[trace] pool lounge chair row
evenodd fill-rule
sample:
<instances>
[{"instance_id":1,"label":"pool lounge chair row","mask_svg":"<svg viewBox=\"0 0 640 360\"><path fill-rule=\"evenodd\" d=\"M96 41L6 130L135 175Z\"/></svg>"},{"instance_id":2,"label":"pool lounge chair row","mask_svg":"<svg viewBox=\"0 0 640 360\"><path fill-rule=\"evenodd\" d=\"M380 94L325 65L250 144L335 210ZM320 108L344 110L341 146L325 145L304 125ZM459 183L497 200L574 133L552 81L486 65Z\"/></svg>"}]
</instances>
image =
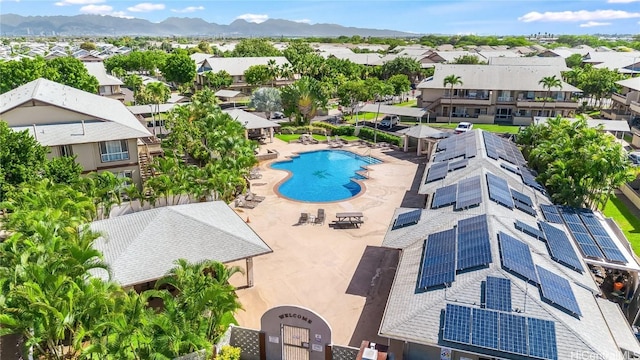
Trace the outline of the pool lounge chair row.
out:
<instances>
[{"instance_id":1,"label":"pool lounge chair row","mask_svg":"<svg viewBox=\"0 0 640 360\"><path fill-rule=\"evenodd\" d=\"M263 196L259 196L251 192L247 192L249 193L238 196L235 201L235 206L237 207L251 209L255 208L255 207L266 198Z\"/></svg>"},{"instance_id":2,"label":"pool lounge chair row","mask_svg":"<svg viewBox=\"0 0 640 360\"><path fill-rule=\"evenodd\" d=\"M323 225L325 221L325 210L323 209L319 209L317 210L317 214L315 217L312 215L306 212L302 212L298 221L298 225L310 224L317 225Z\"/></svg>"}]
</instances>

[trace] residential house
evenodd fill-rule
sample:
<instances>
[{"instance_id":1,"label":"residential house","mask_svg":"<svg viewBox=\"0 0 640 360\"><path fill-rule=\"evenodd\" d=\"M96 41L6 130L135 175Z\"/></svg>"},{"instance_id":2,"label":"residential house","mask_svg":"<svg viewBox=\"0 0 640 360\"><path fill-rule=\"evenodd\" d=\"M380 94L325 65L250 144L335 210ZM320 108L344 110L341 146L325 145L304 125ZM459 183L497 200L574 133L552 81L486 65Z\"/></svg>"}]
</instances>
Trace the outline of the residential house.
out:
<instances>
[{"instance_id":1,"label":"residential house","mask_svg":"<svg viewBox=\"0 0 640 360\"><path fill-rule=\"evenodd\" d=\"M640 76L627 79L616 82L622 90L611 95L611 99L612 101L610 109L603 109L601 112L602 116L608 119L615 120L625 120L632 121L635 119L640 119Z\"/></svg>"},{"instance_id":2,"label":"residential house","mask_svg":"<svg viewBox=\"0 0 640 360\"><path fill-rule=\"evenodd\" d=\"M541 184L535 183L517 146L511 141L487 132L472 130L440 141L424 172L419 191L430 199L425 208L397 208L382 244L383 248L400 249L401 253L379 330L379 342L402 348L403 359L534 359L632 359L640 354L640 346L630 325L634 316L626 299L636 291L639 266L626 239L611 228L601 215L586 209L571 209L552 206ZM614 281L624 286L618 291L611 291Z\"/></svg>"},{"instance_id":3,"label":"residential house","mask_svg":"<svg viewBox=\"0 0 640 360\"><path fill-rule=\"evenodd\" d=\"M111 75L107 74L103 61L87 61L89 62L82 61L89 74L93 76L98 80L99 86L98 94L124 102L125 95L120 87L125 84L119 79Z\"/></svg>"},{"instance_id":4,"label":"residential house","mask_svg":"<svg viewBox=\"0 0 640 360\"><path fill-rule=\"evenodd\" d=\"M240 91L246 94L250 94L252 90L252 86L247 83L243 73L252 66L261 65L268 65L269 61L273 60L277 66L281 66L285 64L290 64L285 57L235 57L223 58L210 56L202 60L202 55L191 56L196 63L197 72L196 81L196 85L200 87L204 86L207 80L204 74L211 71L215 73L224 70L232 76L233 82L228 89ZM287 79L283 78L276 79L275 86L281 86L291 84L296 78L300 78L298 74L294 74L292 78Z\"/></svg>"},{"instance_id":5,"label":"residential house","mask_svg":"<svg viewBox=\"0 0 640 360\"><path fill-rule=\"evenodd\" d=\"M138 139L152 135L120 101L80 90L45 79L41 78L0 95L0 118L16 131L26 131L41 144L50 148L49 157L77 156L76 161L82 166L84 173L110 171L120 176L130 178L132 182L140 186L142 182L140 167L144 165L140 161L138 151Z\"/></svg>"},{"instance_id":6,"label":"residential house","mask_svg":"<svg viewBox=\"0 0 640 360\"><path fill-rule=\"evenodd\" d=\"M576 110L579 104L573 95L582 90L562 81L562 88L551 89L549 94L539 81L545 77L554 76L561 78L560 68L556 66L500 65L475 65L435 64L435 75L422 81L416 88L421 91L417 107L423 107L435 113L437 122L447 122L451 107L454 121L464 120L479 123L505 123L517 125L529 125L535 116L568 116ZM454 86L452 94L450 86L444 86L444 78L450 75L459 76L463 84Z\"/></svg>"},{"instance_id":7,"label":"residential house","mask_svg":"<svg viewBox=\"0 0 640 360\"><path fill-rule=\"evenodd\" d=\"M348 60L353 63L362 65L371 66L375 65L383 56L377 53L360 53L346 52L342 53L338 52L336 53L321 53L321 57L322 56L326 58L332 57L344 60Z\"/></svg>"}]
</instances>

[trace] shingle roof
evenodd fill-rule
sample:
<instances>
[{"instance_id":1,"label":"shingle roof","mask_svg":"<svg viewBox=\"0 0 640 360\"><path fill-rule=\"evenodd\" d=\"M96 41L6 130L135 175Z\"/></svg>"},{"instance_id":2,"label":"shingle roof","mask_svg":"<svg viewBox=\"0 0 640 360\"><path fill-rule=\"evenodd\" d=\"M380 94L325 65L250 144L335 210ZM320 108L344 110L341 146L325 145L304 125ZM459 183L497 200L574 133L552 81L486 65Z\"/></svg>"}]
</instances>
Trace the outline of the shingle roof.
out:
<instances>
[{"instance_id":1,"label":"shingle roof","mask_svg":"<svg viewBox=\"0 0 640 360\"><path fill-rule=\"evenodd\" d=\"M240 109L230 109L222 111L227 113L235 120L243 124L246 129L260 129L280 127L280 124L274 122L261 117L250 113Z\"/></svg>"},{"instance_id":2,"label":"shingle roof","mask_svg":"<svg viewBox=\"0 0 640 360\"><path fill-rule=\"evenodd\" d=\"M581 273L552 260L545 243L516 229L514 225L516 219L535 226L537 220L542 220L540 212L534 217L516 209L512 210L489 199L485 177L489 172L506 180L510 188L517 190L529 196L535 204L550 204L549 199L541 193L523 184L519 176L504 169L499 165L504 161L487 158L481 131L473 130L476 156L471 158L466 167L448 173L444 179L424 184L429 168L422 177L420 193L429 194L431 200L435 190L473 176L481 176L481 201L479 206L455 212L452 205L433 210L429 202L417 224L392 230L393 222L398 215L415 209L398 208L383 242L383 246L403 249L379 332L381 336L438 347L447 347L506 358L521 358L504 353L492 354L482 349L444 341L441 336L442 315L447 303L458 304L480 308L482 283L488 275L510 279L512 286L512 307L518 310L517 314L555 322L558 359L569 359L574 354L607 358L619 354L616 349L623 348L622 344L637 349L629 337L633 335L627 325L620 335L610 329L615 321L626 321L618 314L613 317L610 323L604 314L613 310L603 308L601 302L605 300L594 297L600 290L575 244L570 243L585 271ZM456 273L454 281L445 288L416 291L423 254L423 244L430 234L450 229L456 226L460 220L483 214L487 216L490 239L492 262L488 267ZM583 316L576 317L549 303L543 299L537 286L524 280L503 268L498 237L500 231L527 244L534 263L568 280ZM638 270L638 265L632 259L629 268Z\"/></svg>"},{"instance_id":3,"label":"shingle roof","mask_svg":"<svg viewBox=\"0 0 640 360\"><path fill-rule=\"evenodd\" d=\"M212 72L218 72L224 70L232 76L243 76L245 71L251 66L260 65L267 65L270 60L274 60L277 66L282 66L284 63L289 64L288 60L284 57L231 57L227 58L213 57L209 57L203 60L203 61L209 64Z\"/></svg>"},{"instance_id":4,"label":"shingle roof","mask_svg":"<svg viewBox=\"0 0 640 360\"><path fill-rule=\"evenodd\" d=\"M558 67L562 71L568 71L569 69L566 65L565 59L558 57L492 57L488 59L488 65L512 65L535 66L553 66Z\"/></svg>"},{"instance_id":5,"label":"shingle roof","mask_svg":"<svg viewBox=\"0 0 640 360\"><path fill-rule=\"evenodd\" d=\"M83 62L83 64L87 69L90 75L96 77L100 86L119 85L123 85L123 82L117 78L108 74L107 73L103 62Z\"/></svg>"},{"instance_id":6,"label":"shingle roof","mask_svg":"<svg viewBox=\"0 0 640 360\"><path fill-rule=\"evenodd\" d=\"M616 84L629 88L636 91L640 91L640 77L635 77L627 79L616 82Z\"/></svg>"},{"instance_id":7,"label":"shingle roof","mask_svg":"<svg viewBox=\"0 0 640 360\"><path fill-rule=\"evenodd\" d=\"M366 112L371 112L375 113L379 111L380 114L393 114L402 116L413 117L423 117L427 112L425 109L421 108L404 107L388 105L374 104L365 104L361 109L361 111Z\"/></svg>"},{"instance_id":8,"label":"shingle roof","mask_svg":"<svg viewBox=\"0 0 640 360\"><path fill-rule=\"evenodd\" d=\"M153 209L93 222L90 226L91 230L104 234L94 242L94 246L104 254L104 259L110 267L113 279L124 286L128 286L158 279L174 267L174 261L182 258L192 262L207 260L213 260L225 263L272 252L268 245L223 201L210 202L171 206ZM106 273L100 272L94 275L106 278Z\"/></svg>"},{"instance_id":9,"label":"shingle roof","mask_svg":"<svg viewBox=\"0 0 640 360\"><path fill-rule=\"evenodd\" d=\"M36 125L36 138L44 145L70 144L122 139L145 137L151 135L145 127L130 113L122 102L80 90L45 79L40 78L0 95L0 116L12 126L12 111L29 101L37 101L75 113L74 119L78 118L77 113L86 117L83 130L82 121L77 120L66 123L56 123ZM14 129L19 130L27 129L34 135L33 126L21 126ZM33 111L38 111L38 106L29 108Z\"/></svg>"},{"instance_id":10,"label":"shingle roof","mask_svg":"<svg viewBox=\"0 0 640 360\"><path fill-rule=\"evenodd\" d=\"M445 89L444 82L445 77L453 74L460 77L463 83L462 85L456 85L455 88L462 89L509 90L534 91L546 91L542 84L539 83L542 78L555 75L559 78L561 77L559 68L554 66L543 66L474 65L440 64L435 64L435 71L433 76L418 84L417 88L440 89ZM580 92L581 90L567 83L562 82L562 91Z\"/></svg>"}]
</instances>

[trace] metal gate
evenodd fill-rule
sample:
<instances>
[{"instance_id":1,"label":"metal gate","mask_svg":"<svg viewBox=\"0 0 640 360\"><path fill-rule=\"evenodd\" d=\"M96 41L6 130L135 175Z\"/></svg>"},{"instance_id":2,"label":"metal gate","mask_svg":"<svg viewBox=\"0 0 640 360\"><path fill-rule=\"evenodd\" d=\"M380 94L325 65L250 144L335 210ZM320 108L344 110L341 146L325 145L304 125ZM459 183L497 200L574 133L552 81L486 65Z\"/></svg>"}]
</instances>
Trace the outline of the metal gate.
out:
<instances>
[{"instance_id":1,"label":"metal gate","mask_svg":"<svg viewBox=\"0 0 640 360\"><path fill-rule=\"evenodd\" d=\"M282 324L282 330L283 360L309 360L310 342L309 337L309 329L296 327Z\"/></svg>"}]
</instances>

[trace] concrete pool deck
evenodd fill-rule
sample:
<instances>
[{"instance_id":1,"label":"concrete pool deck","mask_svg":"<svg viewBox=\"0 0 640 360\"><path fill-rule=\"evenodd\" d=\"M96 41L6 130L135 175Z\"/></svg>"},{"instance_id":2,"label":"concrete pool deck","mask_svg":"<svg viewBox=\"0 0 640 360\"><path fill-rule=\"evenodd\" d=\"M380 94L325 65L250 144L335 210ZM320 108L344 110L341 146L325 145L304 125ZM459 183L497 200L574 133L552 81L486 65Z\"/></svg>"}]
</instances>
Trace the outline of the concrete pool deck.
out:
<instances>
[{"instance_id":1,"label":"concrete pool deck","mask_svg":"<svg viewBox=\"0 0 640 360\"><path fill-rule=\"evenodd\" d=\"M305 145L297 143L288 144L277 139L272 143L261 145L262 149L278 150L278 159L259 163L262 178L250 181L252 191L267 198L254 209L235 209L273 250L272 254L256 257L253 262L254 286L236 291L245 310L237 314L238 325L259 330L261 314L272 307L280 305L296 305L308 308L318 313L327 320L333 331L332 343L359 347L361 340L383 341L376 336L398 260L398 251L390 249L379 248L396 208L407 202L419 165L425 158L394 150L372 149L371 155L382 160L382 164L370 166L369 179L363 181L366 192L357 197L334 203L301 203L279 197L274 190L275 185L288 175L285 171L270 169L269 163L279 161L297 152L327 149L327 144ZM338 212L363 211L365 223L359 229L334 229L328 226ZM325 208L326 220L324 225L296 225L302 211L315 214L319 208ZM341 149L368 156L368 147L348 146Z\"/></svg>"}]
</instances>

